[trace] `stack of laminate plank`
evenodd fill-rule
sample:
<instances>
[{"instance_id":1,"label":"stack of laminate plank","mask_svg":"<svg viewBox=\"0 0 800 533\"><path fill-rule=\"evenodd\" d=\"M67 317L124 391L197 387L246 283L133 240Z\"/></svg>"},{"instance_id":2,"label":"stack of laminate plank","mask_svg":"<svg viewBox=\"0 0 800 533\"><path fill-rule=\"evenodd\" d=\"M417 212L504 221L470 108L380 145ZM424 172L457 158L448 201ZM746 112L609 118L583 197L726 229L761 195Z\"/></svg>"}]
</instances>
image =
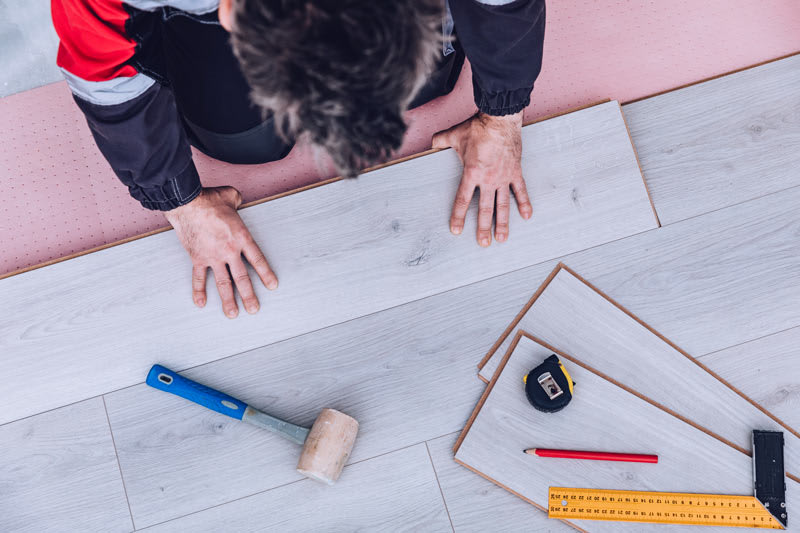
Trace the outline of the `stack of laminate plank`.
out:
<instances>
[{"instance_id":1,"label":"stack of laminate plank","mask_svg":"<svg viewBox=\"0 0 800 533\"><path fill-rule=\"evenodd\" d=\"M786 440L787 508L800 508L800 434L762 408L564 265L558 265L480 363L482 369L493 362L494 374L454 448L456 461L546 511L550 486L608 489L748 495L753 489L750 437L753 429L783 430ZM553 352L559 355L575 383L574 400L562 411L552 414L533 409L526 397L521 379ZM658 465L546 459L522 454L522 450L532 447L650 453L659 455ZM593 531L642 531L660 526L632 523L575 521L577 526Z\"/></svg>"}]
</instances>

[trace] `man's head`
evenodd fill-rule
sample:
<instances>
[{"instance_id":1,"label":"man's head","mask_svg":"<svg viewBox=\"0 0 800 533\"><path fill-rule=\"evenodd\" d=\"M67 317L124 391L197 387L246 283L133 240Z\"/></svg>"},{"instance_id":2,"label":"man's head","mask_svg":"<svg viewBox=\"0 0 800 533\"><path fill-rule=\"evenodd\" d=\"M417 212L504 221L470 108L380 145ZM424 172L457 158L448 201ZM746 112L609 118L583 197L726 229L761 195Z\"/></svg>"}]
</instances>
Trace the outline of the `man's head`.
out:
<instances>
[{"instance_id":1,"label":"man's head","mask_svg":"<svg viewBox=\"0 0 800 533\"><path fill-rule=\"evenodd\" d=\"M441 50L442 0L222 0L220 4L220 21L231 33L233 47L252 90L252 100L265 110L274 113L279 132L288 138L307 134L313 144L323 147L328 152L343 175L353 177L363 168L385 159L400 146L406 129L403 114L412 98L425 81Z\"/></svg>"}]
</instances>

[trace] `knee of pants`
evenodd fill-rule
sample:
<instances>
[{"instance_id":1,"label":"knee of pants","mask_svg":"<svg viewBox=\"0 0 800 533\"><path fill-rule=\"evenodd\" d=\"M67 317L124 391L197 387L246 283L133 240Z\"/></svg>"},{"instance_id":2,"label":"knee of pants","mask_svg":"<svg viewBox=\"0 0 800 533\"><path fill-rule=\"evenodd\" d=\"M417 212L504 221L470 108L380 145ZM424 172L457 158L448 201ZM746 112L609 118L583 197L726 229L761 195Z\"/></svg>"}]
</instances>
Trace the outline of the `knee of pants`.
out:
<instances>
[{"instance_id":1,"label":"knee of pants","mask_svg":"<svg viewBox=\"0 0 800 533\"><path fill-rule=\"evenodd\" d=\"M288 155L294 143L286 143L276 131L272 117L255 127L243 132L222 134L207 130L192 123L184 117L187 133L191 144L206 155L215 159L234 164L261 164L279 160Z\"/></svg>"}]
</instances>

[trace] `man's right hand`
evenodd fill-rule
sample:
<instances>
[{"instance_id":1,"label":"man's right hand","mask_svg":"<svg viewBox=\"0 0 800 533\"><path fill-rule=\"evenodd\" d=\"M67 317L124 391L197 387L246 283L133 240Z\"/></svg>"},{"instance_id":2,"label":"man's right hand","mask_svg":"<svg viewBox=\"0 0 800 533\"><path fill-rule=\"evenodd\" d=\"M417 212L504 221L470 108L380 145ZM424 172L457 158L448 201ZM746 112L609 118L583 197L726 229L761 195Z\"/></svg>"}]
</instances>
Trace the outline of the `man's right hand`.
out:
<instances>
[{"instance_id":1,"label":"man's right hand","mask_svg":"<svg viewBox=\"0 0 800 533\"><path fill-rule=\"evenodd\" d=\"M190 202L165 213L166 218L175 229L179 239L189 254L193 264L192 281L193 300L197 306L202 307L206 304L206 276L209 266L213 271L224 312L230 319L239 315L233 288L234 282L248 313L256 313L260 306L244 263L243 256L253 266L265 287L271 290L277 288L278 282L265 257L238 214L237 209L242 203L241 193L232 186L203 188L200 194Z\"/></svg>"}]
</instances>

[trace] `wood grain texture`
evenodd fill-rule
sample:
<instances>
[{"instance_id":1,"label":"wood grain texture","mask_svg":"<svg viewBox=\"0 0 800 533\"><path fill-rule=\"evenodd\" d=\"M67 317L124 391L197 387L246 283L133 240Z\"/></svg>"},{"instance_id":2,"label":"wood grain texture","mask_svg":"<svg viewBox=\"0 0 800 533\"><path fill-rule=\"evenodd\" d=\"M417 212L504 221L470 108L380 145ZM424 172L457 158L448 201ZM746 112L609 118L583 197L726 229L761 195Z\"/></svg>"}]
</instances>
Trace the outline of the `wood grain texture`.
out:
<instances>
[{"instance_id":1,"label":"wood grain texture","mask_svg":"<svg viewBox=\"0 0 800 533\"><path fill-rule=\"evenodd\" d=\"M800 479L800 436L791 433L787 424L775 420L687 356L676 349L569 271L561 268L515 328L519 331L524 330L556 349L574 357L624 386L647 397L680 416L690 420L745 452L751 449L751 429L768 429L784 431L786 440L785 461L787 472Z\"/></svg>"},{"instance_id":2,"label":"wood grain texture","mask_svg":"<svg viewBox=\"0 0 800 533\"><path fill-rule=\"evenodd\" d=\"M574 533L575 529L563 522L549 519L546 513L521 500L498 486L466 469L454 461L452 448L457 435L453 434L432 440L427 443L449 514L456 532L485 532Z\"/></svg>"},{"instance_id":3,"label":"wood grain texture","mask_svg":"<svg viewBox=\"0 0 800 533\"><path fill-rule=\"evenodd\" d=\"M88 531L125 532L133 528L102 399L96 398L4 425L0 429L0 530L5 532Z\"/></svg>"},{"instance_id":4,"label":"wood grain texture","mask_svg":"<svg viewBox=\"0 0 800 533\"><path fill-rule=\"evenodd\" d=\"M734 206L565 257L563 261L620 304L683 349L695 357L800 325L800 256L797 252L800 232L800 187L792 189ZM513 274L513 278L531 296L558 262L551 261ZM496 350L481 371L481 376L488 381L502 354ZM506 317L510 323L518 311Z\"/></svg>"},{"instance_id":5,"label":"wood grain texture","mask_svg":"<svg viewBox=\"0 0 800 533\"><path fill-rule=\"evenodd\" d=\"M452 531L425 445L423 443L347 467L341 480L333 488L308 480L303 480L171 521L145 530L149 532L217 532L221 531L256 532L324 531L332 532L373 531L444 532Z\"/></svg>"},{"instance_id":6,"label":"wood grain texture","mask_svg":"<svg viewBox=\"0 0 800 533\"><path fill-rule=\"evenodd\" d=\"M576 393L570 405L558 414L542 413L532 408L525 397L522 378L553 351L523 336L494 378L493 386L465 433L455 455L456 460L537 505L547 505L548 486L603 488L631 490L748 494L752 492L752 461L747 455L727 445L571 361L565 363L576 384ZM531 447L557 448L656 453L659 457L659 464L619 463L550 459L526 455L521 450ZM664 531L663 525L593 521L575 521L576 525L589 531ZM787 483L787 508L800 504L800 484ZM707 531L726 531L726 528L703 528Z\"/></svg>"},{"instance_id":7,"label":"wood grain texture","mask_svg":"<svg viewBox=\"0 0 800 533\"><path fill-rule=\"evenodd\" d=\"M512 284L495 286L490 299L481 284L475 284L191 369L182 374L230 394L260 409L299 424L311 424L322 407L335 408L357 419L361 425L350 462L359 461L460 430L484 387L474 376L473 362L502 329L507 317L524 303L525 294ZM142 384L106 395L106 401L135 522L139 528L302 479L295 469L301 448L271 433L238 422ZM170 354L164 355L166 366L171 366ZM346 468L341 481L349 476Z\"/></svg>"},{"instance_id":8,"label":"wood grain texture","mask_svg":"<svg viewBox=\"0 0 800 533\"><path fill-rule=\"evenodd\" d=\"M796 170L800 163L800 56L793 56L781 60L626 105L624 111L661 223L668 224L800 184L800 177Z\"/></svg>"},{"instance_id":9,"label":"wood grain texture","mask_svg":"<svg viewBox=\"0 0 800 533\"><path fill-rule=\"evenodd\" d=\"M526 127L523 131L523 168L530 179L535 218L525 223L513 212L510 242L482 250L471 235L453 236L448 231L448 216L462 168L455 153L449 149L375 171L356 180L336 182L242 210L242 215L277 272L281 285L277 291L256 290L262 303L260 313L230 321L222 314L215 290L211 290L206 308L198 311L190 301L190 260L170 231L0 281L0 300L6 305L0 329L0 350L10 374L0 399L6 407L0 416L2 422L141 382L151 364L169 353L177 370L200 364L501 274L568 253L655 227L655 220L617 102L611 102ZM36 374L39 387L31 387L20 378ZM475 228L474 212L466 228Z\"/></svg>"},{"instance_id":10,"label":"wood grain texture","mask_svg":"<svg viewBox=\"0 0 800 533\"><path fill-rule=\"evenodd\" d=\"M700 357L699 361L716 373L724 377L728 382L792 427L800 429L800 326L775 334Z\"/></svg>"}]
</instances>

